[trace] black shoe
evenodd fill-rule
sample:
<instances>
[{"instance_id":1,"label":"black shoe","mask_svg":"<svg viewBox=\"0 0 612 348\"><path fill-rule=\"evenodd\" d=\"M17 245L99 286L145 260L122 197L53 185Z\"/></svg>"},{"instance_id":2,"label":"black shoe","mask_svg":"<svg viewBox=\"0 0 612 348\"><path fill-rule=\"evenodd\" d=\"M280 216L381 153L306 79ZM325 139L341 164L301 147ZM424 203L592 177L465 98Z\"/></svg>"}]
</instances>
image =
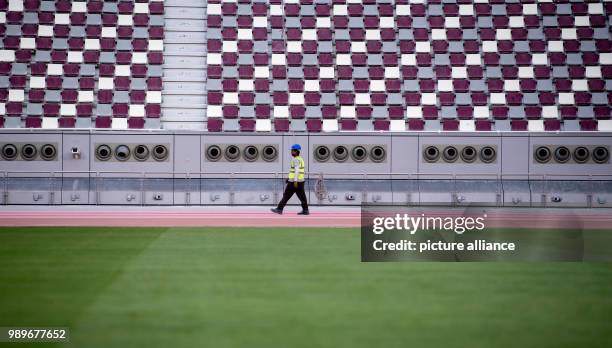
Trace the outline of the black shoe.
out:
<instances>
[{"instance_id":1,"label":"black shoe","mask_svg":"<svg viewBox=\"0 0 612 348\"><path fill-rule=\"evenodd\" d=\"M309 215L309 211L308 210L304 210L298 213L296 214L301 215Z\"/></svg>"},{"instance_id":2,"label":"black shoe","mask_svg":"<svg viewBox=\"0 0 612 348\"><path fill-rule=\"evenodd\" d=\"M275 208L271 208L273 209L269 209L273 212L277 214L282 215L283 211L281 209Z\"/></svg>"}]
</instances>

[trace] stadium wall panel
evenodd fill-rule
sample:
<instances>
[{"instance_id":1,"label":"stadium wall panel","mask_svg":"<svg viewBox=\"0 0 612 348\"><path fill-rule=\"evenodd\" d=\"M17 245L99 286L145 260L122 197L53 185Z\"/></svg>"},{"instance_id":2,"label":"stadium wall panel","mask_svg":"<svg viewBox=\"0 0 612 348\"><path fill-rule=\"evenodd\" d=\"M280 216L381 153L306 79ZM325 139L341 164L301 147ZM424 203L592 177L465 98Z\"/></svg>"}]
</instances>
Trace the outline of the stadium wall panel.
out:
<instances>
[{"instance_id":1,"label":"stadium wall panel","mask_svg":"<svg viewBox=\"0 0 612 348\"><path fill-rule=\"evenodd\" d=\"M282 133L274 134L216 133L156 131L148 132L78 130L73 131L49 131L3 130L0 134L0 148L12 143L18 153L6 154L0 158L1 204L125 204L130 205L259 204L270 205L281 197L290 158L288 150L293 143L301 144L308 172L307 187L312 204L331 205L356 205L366 202L382 202L402 204L469 204L476 202L494 205L575 205L610 206L612 201L612 169L609 154L612 143L612 135L597 133L560 133L556 134L524 133L356 133L316 134ZM461 150L471 146L478 153L486 145L495 150L495 158L488 163L478 158L462 157ZM536 148L548 146L551 152L549 161L542 163L534 158ZM438 146L440 158L430 162L423 157L426 146ZM24 158L20 151L25 144L33 144L38 151L34 158ZM53 158L41 159L42 145L53 145L57 151ZM567 148L569 158L564 163L554 158L555 151L561 147ZM225 159L225 149L234 145L240 152L235 160ZM454 146L457 152L453 161L445 160L441 157L448 146ZM337 146L344 146L348 152L345 159L335 160L333 152ZM207 148L214 145L219 147L219 161L207 158ZM326 146L330 152L325 160L315 157L319 146ZM275 158L267 160L263 158L266 146L273 146ZM370 156L376 147L384 150L384 157L373 160ZM101 146L108 146L108 158L101 160L98 151ZM167 152L163 152L154 158L156 146L164 146ZM588 157L577 164L574 156L583 155L588 151ZM592 159L597 148L606 158ZM125 158L118 156L119 149L130 150ZM245 157L250 146L253 152ZM143 144L147 151L137 148Z\"/></svg>"}]
</instances>

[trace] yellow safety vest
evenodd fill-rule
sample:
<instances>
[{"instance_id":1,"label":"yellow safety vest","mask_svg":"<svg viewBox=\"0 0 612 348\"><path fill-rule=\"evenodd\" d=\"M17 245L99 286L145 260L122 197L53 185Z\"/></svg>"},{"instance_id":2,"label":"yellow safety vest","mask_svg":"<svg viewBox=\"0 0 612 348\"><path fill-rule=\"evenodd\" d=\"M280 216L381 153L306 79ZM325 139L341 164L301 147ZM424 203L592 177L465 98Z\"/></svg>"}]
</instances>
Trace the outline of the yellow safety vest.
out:
<instances>
[{"instance_id":1,"label":"yellow safety vest","mask_svg":"<svg viewBox=\"0 0 612 348\"><path fill-rule=\"evenodd\" d=\"M294 159L295 159L299 160L298 177L298 181L304 181L305 173L305 166L303 158L300 156L298 156L293 159L293 157L290 163L290 168L288 176L289 180L293 181L295 177L294 163Z\"/></svg>"}]
</instances>

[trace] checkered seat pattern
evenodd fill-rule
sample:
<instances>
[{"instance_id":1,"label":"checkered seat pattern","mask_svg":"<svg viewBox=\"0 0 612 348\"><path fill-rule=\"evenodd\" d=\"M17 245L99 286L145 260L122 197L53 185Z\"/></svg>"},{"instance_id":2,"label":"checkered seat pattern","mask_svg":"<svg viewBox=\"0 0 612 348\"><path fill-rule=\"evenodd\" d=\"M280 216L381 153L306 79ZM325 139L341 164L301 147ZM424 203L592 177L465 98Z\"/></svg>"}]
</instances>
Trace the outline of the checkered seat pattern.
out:
<instances>
[{"instance_id":1,"label":"checkered seat pattern","mask_svg":"<svg viewBox=\"0 0 612 348\"><path fill-rule=\"evenodd\" d=\"M164 6L162 1L76 1L0 0L0 116L3 127L52 128L159 128L160 124L164 25L163 18Z\"/></svg>"},{"instance_id":2,"label":"checkered seat pattern","mask_svg":"<svg viewBox=\"0 0 612 348\"><path fill-rule=\"evenodd\" d=\"M612 48L610 21L612 1L534 1L361 0L279 0L265 1L235 0L209 0L208 5L208 130L213 131L336 131L340 130L519 131L586 131L611 130Z\"/></svg>"}]
</instances>

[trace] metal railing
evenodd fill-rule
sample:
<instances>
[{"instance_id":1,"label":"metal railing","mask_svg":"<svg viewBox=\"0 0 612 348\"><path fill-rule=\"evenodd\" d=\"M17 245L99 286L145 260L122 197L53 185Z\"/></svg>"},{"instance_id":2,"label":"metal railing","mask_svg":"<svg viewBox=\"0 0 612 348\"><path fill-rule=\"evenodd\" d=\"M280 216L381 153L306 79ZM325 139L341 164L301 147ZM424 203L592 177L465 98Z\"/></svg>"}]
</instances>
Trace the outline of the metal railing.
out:
<instances>
[{"instance_id":1,"label":"metal railing","mask_svg":"<svg viewBox=\"0 0 612 348\"><path fill-rule=\"evenodd\" d=\"M281 172L167 172L99 171L0 171L0 180L2 180L2 204L8 204L11 191L26 192L41 190L10 190L11 180L28 178L33 179L48 180L48 204L57 204L56 193L72 192L76 190L64 187L63 179L89 179L86 192L93 193L93 204L102 204L101 193L110 190L104 190L105 180L138 180L139 204L146 205L146 195L150 190L145 189L145 181L153 179L172 179L172 194L177 193L176 186L177 180L186 180L181 193L185 195L183 204L199 204L192 201L192 194L213 191L201 186L208 180L228 179L228 204L238 204L235 200L236 193L246 191L259 191L256 187L251 190L237 183L257 179L272 180L273 201L277 201L283 188L285 173ZM405 193L409 195L436 192L431 190L421 191L421 184L426 181L439 181L445 183L453 202L460 203L460 190L457 183L470 182L493 182L495 189L491 191L486 190L482 191L496 195L496 204L503 204L504 193L513 191L504 189L508 182L520 182L526 185L525 193L540 195L540 204L545 205L551 192L551 183L562 181L586 182L588 188L578 193L586 195L587 205L592 206L593 195L597 192L595 182L604 182L612 184L612 175L596 174L583 175L561 174L548 175L544 174L450 173L341 173L307 172L306 177L310 185L310 189L320 201L325 200L325 196L313 191L317 186L332 187L335 182L360 182L361 202L368 201L368 193L381 191L371 189L374 181L390 181L389 191L392 192L392 183L398 181L415 182L414 189ZM542 186L538 192L533 192L534 183ZM534 203L532 198L530 203Z\"/></svg>"}]
</instances>

